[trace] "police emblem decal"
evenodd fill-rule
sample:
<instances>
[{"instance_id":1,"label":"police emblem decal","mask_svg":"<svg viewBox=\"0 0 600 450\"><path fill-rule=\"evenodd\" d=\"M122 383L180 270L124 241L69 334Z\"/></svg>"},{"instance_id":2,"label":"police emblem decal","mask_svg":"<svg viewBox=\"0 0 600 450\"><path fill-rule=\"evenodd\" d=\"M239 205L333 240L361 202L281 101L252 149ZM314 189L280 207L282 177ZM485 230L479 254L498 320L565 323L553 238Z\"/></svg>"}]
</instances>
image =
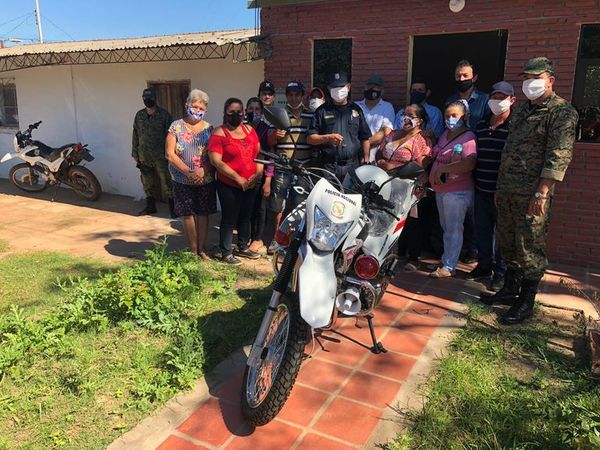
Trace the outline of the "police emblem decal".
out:
<instances>
[{"instance_id":1,"label":"police emblem decal","mask_svg":"<svg viewBox=\"0 0 600 450\"><path fill-rule=\"evenodd\" d=\"M345 204L341 202L337 201L334 201L331 208L331 215L336 218L340 219L343 218L345 211Z\"/></svg>"}]
</instances>

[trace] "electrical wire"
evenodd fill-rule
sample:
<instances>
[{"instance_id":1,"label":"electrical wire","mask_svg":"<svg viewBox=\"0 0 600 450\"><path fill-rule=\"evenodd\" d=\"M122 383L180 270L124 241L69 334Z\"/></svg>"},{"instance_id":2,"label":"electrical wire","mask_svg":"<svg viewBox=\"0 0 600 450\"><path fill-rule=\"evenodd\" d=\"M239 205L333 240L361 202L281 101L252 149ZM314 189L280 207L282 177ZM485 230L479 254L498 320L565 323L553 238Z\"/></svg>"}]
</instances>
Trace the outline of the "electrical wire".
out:
<instances>
[{"instance_id":1,"label":"electrical wire","mask_svg":"<svg viewBox=\"0 0 600 450\"><path fill-rule=\"evenodd\" d=\"M9 38L11 33L15 30L17 29L27 22L27 21L33 14L32 12L31 14L24 18L24 20L22 21L16 26L4 34L5 35L0 36L0 38Z\"/></svg>"},{"instance_id":2,"label":"electrical wire","mask_svg":"<svg viewBox=\"0 0 600 450\"><path fill-rule=\"evenodd\" d=\"M75 41L76 39L70 34L55 23L48 17L46 15L40 14L40 15L52 25L67 36L70 40Z\"/></svg>"},{"instance_id":3,"label":"electrical wire","mask_svg":"<svg viewBox=\"0 0 600 450\"><path fill-rule=\"evenodd\" d=\"M12 19L3 23L0 23L0 27L1 27L8 24L20 19L33 13L30 12L20 16Z\"/></svg>"}]
</instances>

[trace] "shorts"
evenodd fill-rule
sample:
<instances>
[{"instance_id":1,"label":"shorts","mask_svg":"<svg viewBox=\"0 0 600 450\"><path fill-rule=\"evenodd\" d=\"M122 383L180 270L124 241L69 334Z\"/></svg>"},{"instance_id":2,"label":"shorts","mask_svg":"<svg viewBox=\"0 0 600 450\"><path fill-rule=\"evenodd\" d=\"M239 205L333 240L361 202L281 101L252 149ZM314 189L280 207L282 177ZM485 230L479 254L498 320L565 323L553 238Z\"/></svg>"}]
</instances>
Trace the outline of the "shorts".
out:
<instances>
[{"instance_id":1,"label":"shorts","mask_svg":"<svg viewBox=\"0 0 600 450\"><path fill-rule=\"evenodd\" d=\"M192 185L184 184L173 181L173 191L174 209L175 213L178 217L195 215L204 216L217 213L217 202L215 182L211 182L204 185Z\"/></svg>"}]
</instances>

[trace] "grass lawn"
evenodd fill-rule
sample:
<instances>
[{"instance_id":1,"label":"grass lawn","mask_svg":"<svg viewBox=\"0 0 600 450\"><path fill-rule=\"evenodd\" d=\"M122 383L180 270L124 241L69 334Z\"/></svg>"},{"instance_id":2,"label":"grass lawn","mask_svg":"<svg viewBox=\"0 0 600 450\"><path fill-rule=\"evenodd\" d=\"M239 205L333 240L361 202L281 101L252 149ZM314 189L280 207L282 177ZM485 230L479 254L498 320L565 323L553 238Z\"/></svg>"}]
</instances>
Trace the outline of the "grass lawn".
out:
<instances>
[{"instance_id":1,"label":"grass lawn","mask_svg":"<svg viewBox=\"0 0 600 450\"><path fill-rule=\"evenodd\" d=\"M424 386L424 405L421 411L409 411L401 414L408 424L408 428L389 445L389 449L561 449L600 449L600 382L590 377L590 361L583 347L574 353L554 344L566 341L581 345L583 341L583 320L555 321L544 307L538 311L535 321L508 329L497 330L492 313L473 305L467 325L458 332L451 345L449 353L441 359L438 370Z\"/></svg>"},{"instance_id":2,"label":"grass lawn","mask_svg":"<svg viewBox=\"0 0 600 450\"><path fill-rule=\"evenodd\" d=\"M8 255L0 259L0 380L0 449L42 449L55 448L98 449L103 448L177 393L189 387L199 377L236 349L253 338L268 299L270 278L216 263L199 262L188 253L169 254L160 246L144 260L131 266L114 267L88 260L53 254ZM73 284L68 282L69 275L88 277ZM8 307L11 302L26 306L23 311ZM53 282L58 277L62 288ZM27 290L17 286L27 284Z\"/></svg>"},{"instance_id":3,"label":"grass lawn","mask_svg":"<svg viewBox=\"0 0 600 450\"><path fill-rule=\"evenodd\" d=\"M2 239L0 239L0 253L3 253L7 251L10 247L7 241Z\"/></svg>"}]
</instances>

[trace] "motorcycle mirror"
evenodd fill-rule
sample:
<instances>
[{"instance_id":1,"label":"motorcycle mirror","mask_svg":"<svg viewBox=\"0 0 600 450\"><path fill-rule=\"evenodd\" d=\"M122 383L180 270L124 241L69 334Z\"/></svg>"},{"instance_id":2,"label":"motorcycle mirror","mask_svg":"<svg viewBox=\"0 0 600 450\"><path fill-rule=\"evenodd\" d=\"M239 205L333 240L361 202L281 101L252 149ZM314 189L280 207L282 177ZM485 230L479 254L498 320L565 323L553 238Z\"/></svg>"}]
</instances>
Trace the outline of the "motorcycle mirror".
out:
<instances>
[{"instance_id":1,"label":"motorcycle mirror","mask_svg":"<svg viewBox=\"0 0 600 450\"><path fill-rule=\"evenodd\" d=\"M267 121L271 123L275 128L288 131L291 126L290 120L287 112L285 109L278 107L264 107L263 114Z\"/></svg>"},{"instance_id":2,"label":"motorcycle mirror","mask_svg":"<svg viewBox=\"0 0 600 450\"><path fill-rule=\"evenodd\" d=\"M414 162L411 162L397 169L393 172L394 176L401 179L415 179L422 174L424 170L421 166Z\"/></svg>"}]
</instances>

